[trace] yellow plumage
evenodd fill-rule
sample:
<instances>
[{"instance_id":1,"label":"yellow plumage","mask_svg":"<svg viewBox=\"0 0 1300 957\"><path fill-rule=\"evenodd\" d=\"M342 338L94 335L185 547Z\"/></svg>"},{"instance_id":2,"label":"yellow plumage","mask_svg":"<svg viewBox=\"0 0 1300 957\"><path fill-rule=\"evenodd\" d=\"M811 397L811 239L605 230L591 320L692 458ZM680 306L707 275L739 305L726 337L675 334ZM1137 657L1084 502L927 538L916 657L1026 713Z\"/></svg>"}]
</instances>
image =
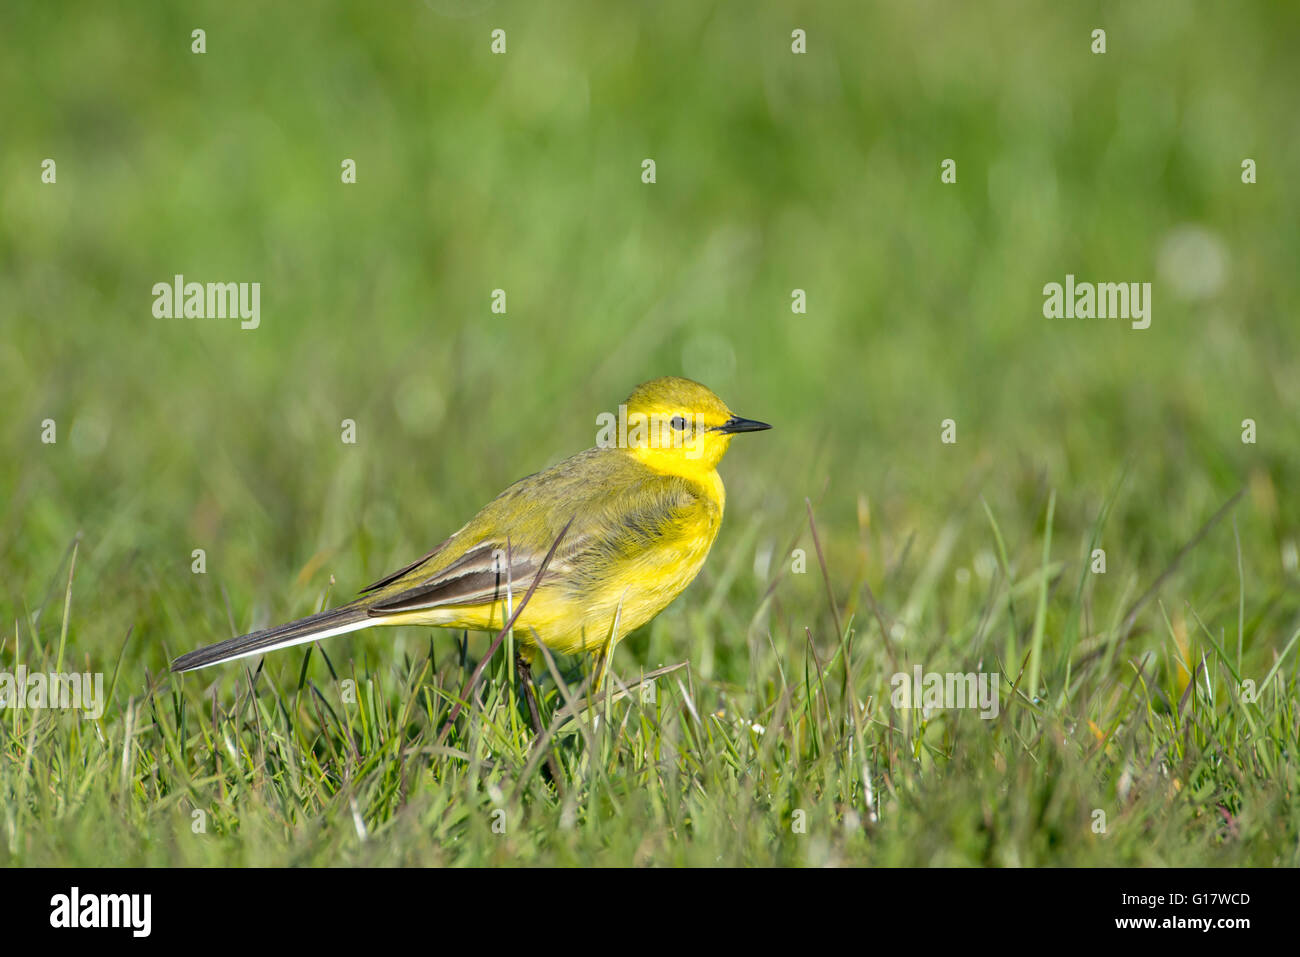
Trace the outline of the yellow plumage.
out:
<instances>
[{"instance_id":1,"label":"yellow plumage","mask_svg":"<svg viewBox=\"0 0 1300 957\"><path fill-rule=\"evenodd\" d=\"M552 546L559 543L543 577L514 624L516 634L526 646L537 640L562 653L595 652L603 662L619 639L655 616L692 581L702 566L721 526L726 494L716 468L735 433L769 428L765 424L737 417L710 390L691 380L669 377L646 382L632 393L609 446L590 449L508 487L457 532L420 559L370 586L353 602L318 615L200 649L175 660L172 670L183 671L376 625L417 625L488 631L500 629L508 617L507 606L518 607Z\"/></svg>"}]
</instances>

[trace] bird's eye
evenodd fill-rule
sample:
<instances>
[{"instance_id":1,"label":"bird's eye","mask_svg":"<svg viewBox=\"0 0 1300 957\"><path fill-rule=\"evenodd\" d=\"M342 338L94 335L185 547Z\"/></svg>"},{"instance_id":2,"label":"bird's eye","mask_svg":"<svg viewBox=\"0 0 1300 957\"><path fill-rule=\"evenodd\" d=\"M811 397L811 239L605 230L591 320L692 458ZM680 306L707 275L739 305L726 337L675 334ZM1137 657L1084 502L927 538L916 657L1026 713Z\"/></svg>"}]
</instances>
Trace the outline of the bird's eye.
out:
<instances>
[{"instance_id":1,"label":"bird's eye","mask_svg":"<svg viewBox=\"0 0 1300 957\"><path fill-rule=\"evenodd\" d=\"M682 431L687 428L687 421L682 415L676 415L670 421L670 426L675 430Z\"/></svg>"}]
</instances>

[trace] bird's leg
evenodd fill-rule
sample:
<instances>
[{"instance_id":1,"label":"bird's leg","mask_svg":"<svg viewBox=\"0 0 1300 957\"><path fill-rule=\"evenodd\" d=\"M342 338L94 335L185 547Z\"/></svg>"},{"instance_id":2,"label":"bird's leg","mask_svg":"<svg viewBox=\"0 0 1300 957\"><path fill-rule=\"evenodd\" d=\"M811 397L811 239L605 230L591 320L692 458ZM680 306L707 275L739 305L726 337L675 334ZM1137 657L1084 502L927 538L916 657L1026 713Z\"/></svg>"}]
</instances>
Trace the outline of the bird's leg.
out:
<instances>
[{"instance_id":1,"label":"bird's leg","mask_svg":"<svg viewBox=\"0 0 1300 957\"><path fill-rule=\"evenodd\" d=\"M604 645L595 655L593 661L593 674L591 690L593 695L597 694L601 691L607 672L612 650L612 645Z\"/></svg>"},{"instance_id":2,"label":"bird's leg","mask_svg":"<svg viewBox=\"0 0 1300 957\"><path fill-rule=\"evenodd\" d=\"M540 740L543 733L538 706L536 701L530 663L523 650L520 646L516 651L515 664L518 681L522 689L536 736Z\"/></svg>"},{"instance_id":3,"label":"bird's leg","mask_svg":"<svg viewBox=\"0 0 1300 957\"><path fill-rule=\"evenodd\" d=\"M531 665L525 652L520 648L516 653L515 666L519 684L523 691L535 733L534 747L543 746L543 731L531 671ZM553 754L548 752L546 756L546 766L554 786L558 791L562 790L560 772Z\"/></svg>"}]
</instances>

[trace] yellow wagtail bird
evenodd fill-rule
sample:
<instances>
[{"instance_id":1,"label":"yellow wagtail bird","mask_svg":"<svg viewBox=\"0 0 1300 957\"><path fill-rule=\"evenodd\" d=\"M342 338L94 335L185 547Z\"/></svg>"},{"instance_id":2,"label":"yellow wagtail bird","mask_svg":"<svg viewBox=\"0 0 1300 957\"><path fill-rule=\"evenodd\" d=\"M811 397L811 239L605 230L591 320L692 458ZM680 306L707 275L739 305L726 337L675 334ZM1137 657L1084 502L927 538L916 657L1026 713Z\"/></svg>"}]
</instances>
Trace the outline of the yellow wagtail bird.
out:
<instances>
[{"instance_id":1,"label":"yellow wagtail bird","mask_svg":"<svg viewBox=\"0 0 1300 957\"><path fill-rule=\"evenodd\" d=\"M525 648L537 642L562 653L593 652L596 656L594 687L599 688L613 648L621 638L659 613L697 576L719 531L726 494L716 468L737 433L769 429L767 424L734 415L711 390L687 378L663 377L637 386L615 418L607 412L597 446L509 486L457 532L418 560L370 585L351 603L292 622L217 643L176 658L171 670L182 672L379 625L413 625L484 631L496 631L517 611L514 626ZM545 564L533 593L519 611L525 593Z\"/></svg>"}]
</instances>

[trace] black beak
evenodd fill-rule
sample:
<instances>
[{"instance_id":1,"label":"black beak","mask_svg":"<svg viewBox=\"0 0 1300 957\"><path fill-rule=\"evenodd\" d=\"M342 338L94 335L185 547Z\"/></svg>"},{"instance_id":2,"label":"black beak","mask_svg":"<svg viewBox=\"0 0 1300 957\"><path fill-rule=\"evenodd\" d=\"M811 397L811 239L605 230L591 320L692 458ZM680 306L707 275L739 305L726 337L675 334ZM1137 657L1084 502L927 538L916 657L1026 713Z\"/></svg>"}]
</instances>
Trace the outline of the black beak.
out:
<instances>
[{"instance_id":1,"label":"black beak","mask_svg":"<svg viewBox=\"0 0 1300 957\"><path fill-rule=\"evenodd\" d=\"M733 416L722 425L715 427L714 431L719 431L726 434L761 431L771 429L771 425L766 423L737 416Z\"/></svg>"}]
</instances>

